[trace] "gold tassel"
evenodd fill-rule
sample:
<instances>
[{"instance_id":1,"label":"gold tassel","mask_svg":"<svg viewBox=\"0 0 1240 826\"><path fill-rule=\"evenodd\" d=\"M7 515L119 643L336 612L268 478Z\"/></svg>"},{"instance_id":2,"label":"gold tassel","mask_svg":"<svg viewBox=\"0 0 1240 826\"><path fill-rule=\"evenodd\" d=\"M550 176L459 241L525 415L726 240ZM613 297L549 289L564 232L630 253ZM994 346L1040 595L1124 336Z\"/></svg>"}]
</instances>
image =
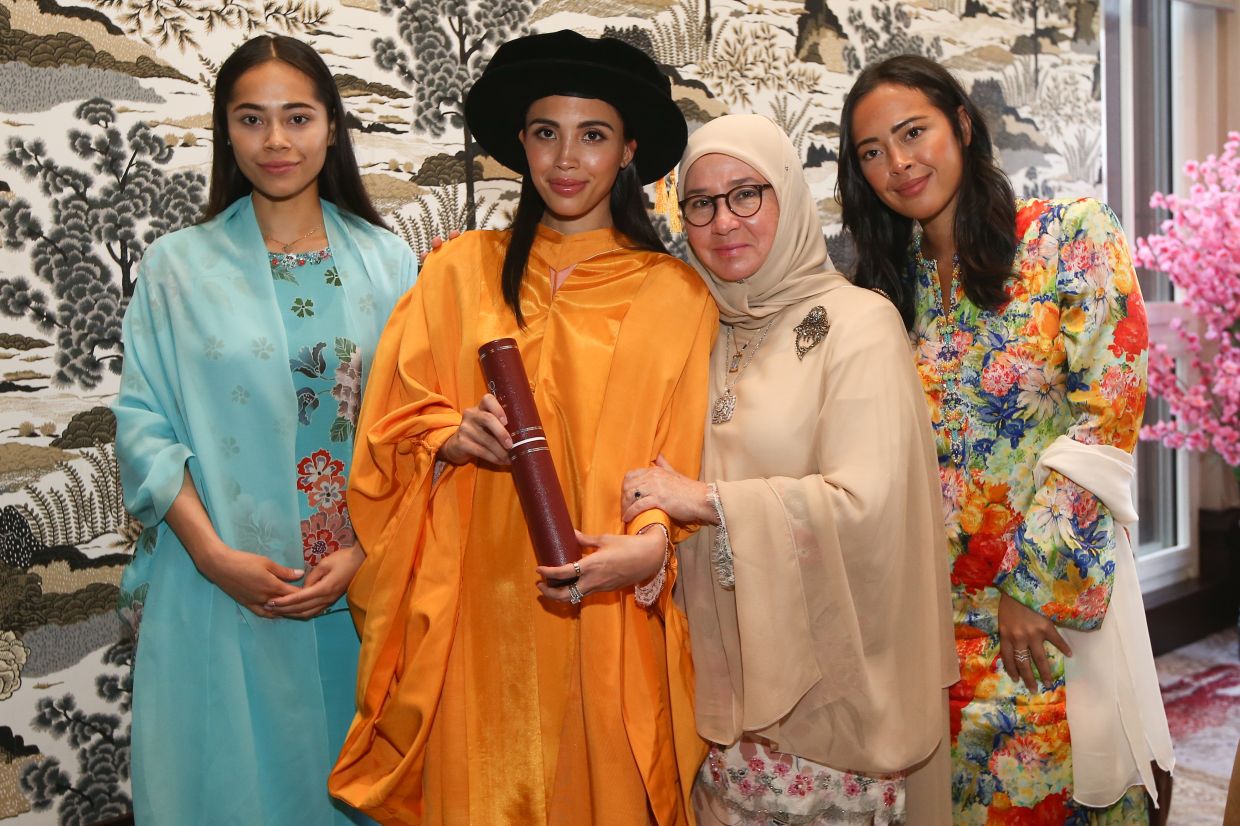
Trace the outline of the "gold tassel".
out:
<instances>
[{"instance_id":1,"label":"gold tassel","mask_svg":"<svg viewBox=\"0 0 1240 826\"><path fill-rule=\"evenodd\" d=\"M676 183L676 172L674 168L667 175L656 182L655 191L655 212L667 216L670 230L675 233L680 233L683 228L681 217L676 197L677 188Z\"/></svg>"}]
</instances>

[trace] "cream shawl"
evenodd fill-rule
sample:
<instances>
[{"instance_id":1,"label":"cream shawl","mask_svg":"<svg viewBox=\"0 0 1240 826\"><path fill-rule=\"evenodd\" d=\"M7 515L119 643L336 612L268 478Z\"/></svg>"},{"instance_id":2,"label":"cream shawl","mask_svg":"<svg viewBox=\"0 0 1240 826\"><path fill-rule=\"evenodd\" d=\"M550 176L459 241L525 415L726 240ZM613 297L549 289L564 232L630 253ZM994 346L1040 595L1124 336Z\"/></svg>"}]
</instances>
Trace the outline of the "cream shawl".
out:
<instances>
[{"instance_id":1,"label":"cream shawl","mask_svg":"<svg viewBox=\"0 0 1240 826\"><path fill-rule=\"evenodd\" d=\"M772 183L781 210L773 252L758 273L731 285L714 279L695 258L695 265L717 299L724 322L754 329L774 318L773 326L734 389L738 404L730 422L707 426L702 479L717 482L734 558L735 590L719 585L710 558L715 529L701 531L682 547L681 582L695 660L698 729L708 740L729 745L746 733L767 738L782 750L832 767L870 773L904 770L928 758L946 732L943 688L957 679L937 463L924 399L898 313L885 297L853 286L830 265L817 214L797 154L783 132L763 116L725 116L699 129L689 140L679 180L702 155L721 152L746 162ZM796 326L820 306L831 323L825 338L798 357ZM727 374L726 336L720 336L711 358L711 398L722 394Z\"/></svg>"},{"instance_id":2,"label":"cream shawl","mask_svg":"<svg viewBox=\"0 0 1240 826\"><path fill-rule=\"evenodd\" d=\"M1151 767L1152 762L1169 772L1174 769L1174 755L1153 658L1133 554L1126 529L1138 521L1132 498L1133 460L1129 453L1108 445L1084 445L1062 435L1043 452L1034 471L1039 486L1051 470L1058 471L1100 499L1123 529L1117 531L1116 567L1110 604L1101 626L1091 632L1059 628L1074 652L1065 662L1066 709L1073 754L1073 798L1089 807L1111 806L1132 786L1143 785L1157 805L1158 796Z\"/></svg>"}]
</instances>

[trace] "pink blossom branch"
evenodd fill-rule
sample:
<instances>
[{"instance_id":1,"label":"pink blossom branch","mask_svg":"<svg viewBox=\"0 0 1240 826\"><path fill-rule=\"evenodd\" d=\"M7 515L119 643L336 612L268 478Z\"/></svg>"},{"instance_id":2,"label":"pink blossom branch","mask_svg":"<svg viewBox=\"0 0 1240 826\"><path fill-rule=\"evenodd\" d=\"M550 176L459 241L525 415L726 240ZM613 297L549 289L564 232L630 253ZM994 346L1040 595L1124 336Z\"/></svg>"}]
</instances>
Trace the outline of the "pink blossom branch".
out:
<instances>
[{"instance_id":1,"label":"pink blossom branch","mask_svg":"<svg viewBox=\"0 0 1240 826\"><path fill-rule=\"evenodd\" d=\"M1186 328L1178 318L1170 325L1187 350L1188 379L1182 378L1175 362L1162 344L1151 349L1149 363L1149 392L1166 400L1171 418L1143 427L1140 436L1176 448L1216 452L1232 465L1240 465L1240 132L1231 132L1221 154L1185 163L1184 174L1193 181L1186 196L1156 193L1150 199L1151 207L1168 210L1170 217L1161 224L1160 232L1137 240L1133 257L1137 264L1166 273L1197 322L1198 331Z\"/></svg>"}]
</instances>

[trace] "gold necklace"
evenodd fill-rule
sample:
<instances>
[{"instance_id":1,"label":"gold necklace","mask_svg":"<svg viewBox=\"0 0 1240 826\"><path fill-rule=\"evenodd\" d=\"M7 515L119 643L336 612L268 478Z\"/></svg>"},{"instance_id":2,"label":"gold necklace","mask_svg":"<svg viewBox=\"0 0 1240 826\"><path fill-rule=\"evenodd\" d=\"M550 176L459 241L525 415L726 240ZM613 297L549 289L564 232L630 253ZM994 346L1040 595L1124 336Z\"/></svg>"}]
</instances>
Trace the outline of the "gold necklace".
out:
<instances>
[{"instance_id":1,"label":"gold necklace","mask_svg":"<svg viewBox=\"0 0 1240 826\"><path fill-rule=\"evenodd\" d=\"M712 408L711 423L717 425L730 421L734 414L737 402L734 389L744 371L753 360L776 319L772 318L760 331L756 338L747 343L742 352L748 349L750 342L754 348L748 351L744 360L729 371L732 379L725 378L724 392L716 399ZM733 328L728 325L728 348L734 350ZM739 352L734 360L739 359Z\"/></svg>"},{"instance_id":2,"label":"gold necklace","mask_svg":"<svg viewBox=\"0 0 1240 826\"><path fill-rule=\"evenodd\" d=\"M744 355L751 341L747 341L738 348L735 345L735 340L730 341L733 352L729 365L728 373L735 373L739 372L739 366ZM729 332L730 336L733 328L729 327Z\"/></svg>"},{"instance_id":3,"label":"gold necklace","mask_svg":"<svg viewBox=\"0 0 1240 826\"><path fill-rule=\"evenodd\" d=\"M292 247L303 240L312 236L322 228L317 225L291 242L286 243L280 240L270 236L264 236L264 240L268 241L274 244L281 246L285 254L290 253Z\"/></svg>"}]
</instances>

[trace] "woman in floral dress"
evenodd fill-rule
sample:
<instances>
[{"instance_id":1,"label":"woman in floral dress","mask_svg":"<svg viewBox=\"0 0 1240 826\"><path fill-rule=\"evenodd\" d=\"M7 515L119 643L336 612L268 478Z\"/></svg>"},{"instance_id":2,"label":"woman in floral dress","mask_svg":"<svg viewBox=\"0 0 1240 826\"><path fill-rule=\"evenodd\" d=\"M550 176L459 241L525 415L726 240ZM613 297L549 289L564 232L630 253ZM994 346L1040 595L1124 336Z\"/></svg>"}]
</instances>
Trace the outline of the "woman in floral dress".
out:
<instances>
[{"instance_id":1,"label":"woman in floral dress","mask_svg":"<svg viewBox=\"0 0 1240 826\"><path fill-rule=\"evenodd\" d=\"M343 106L329 70L311 48L290 38L263 36L244 44L223 65L216 83L211 191L204 222L157 240L148 250L124 322L125 359L116 410L118 451L127 507L147 528L122 583L122 609L141 622L134 677L133 780L135 814L139 823L330 824L367 821L327 795L326 780L352 716L359 642L342 597L362 557L344 499L362 382L386 317L416 269L410 248L386 230L364 192L343 120Z\"/></svg>"},{"instance_id":2,"label":"woman in floral dress","mask_svg":"<svg viewBox=\"0 0 1240 826\"><path fill-rule=\"evenodd\" d=\"M1103 808L1088 808L1074 800L1073 738L1069 734L1064 658L1073 653L1060 629L1097 630L1107 614L1116 572L1119 525L1114 514L1087 488L1038 462L1057 439L1132 453L1145 401L1146 316L1122 230L1109 208L1091 199L1016 202L1007 179L995 164L984 118L947 71L927 59L904 56L867 68L847 97L842 117L839 187L845 222L858 247L857 283L884 291L899 309L916 345L916 360L936 433L951 566L956 644L963 679L951 690L954 823L1144 823L1147 819L1145 790L1123 783Z\"/></svg>"}]
</instances>

